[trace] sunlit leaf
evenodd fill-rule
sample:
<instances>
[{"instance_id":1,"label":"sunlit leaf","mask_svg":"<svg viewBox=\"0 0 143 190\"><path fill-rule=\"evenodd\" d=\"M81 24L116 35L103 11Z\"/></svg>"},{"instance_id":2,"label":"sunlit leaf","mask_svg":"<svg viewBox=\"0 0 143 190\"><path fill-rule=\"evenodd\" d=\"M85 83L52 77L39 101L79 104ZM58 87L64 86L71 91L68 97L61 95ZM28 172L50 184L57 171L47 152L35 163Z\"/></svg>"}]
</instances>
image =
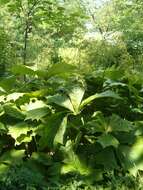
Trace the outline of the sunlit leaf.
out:
<instances>
[{"instance_id":1,"label":"sunlit leaf","mask_svg":"<svg viewBox=\"0 0 143 190\"><path fill-rule=\"evenodd\" d=\"M74 86L76 87L72 87L68 94L70 98L71 102L76 113L80 112L79 111L79 107L80 105L85 92L85 91L82 87L78 86Z\"/></svg>"},{"instance_id":2,"label":"sunlit leaf","mask_svg":"<svg viewBox=\"0 0 143 190\"><path fill-rule=\"evenodd\" d=\"M48 96L47 99L47 103L54 103L61 106L66 108L73 112L74 112L74 109L72 104L69 98L67 97L69 96L63 95L58 94L53 96Z\"/></svg>"},{"instance_id":3,"label":"sunlit leaf","mask_svg":"<svg viewBox=\"0 0 143 190\"><path fill-rule=\"evenodd\" d=\"M8 127L8 133L11 137L15 139L17 145L19 142L23 142L24 138L26 141L25 137L26 139L27 137L29 142L29 135L28 137L27 133L32 131L33 130L34 132L34 127L32 127L27 124L23 122L21 123L19 123L15 125L9 126ZM24 135L26 136L21 136ZM30 139L31 141L31 138Z\"/></svg>"}]
</instances>

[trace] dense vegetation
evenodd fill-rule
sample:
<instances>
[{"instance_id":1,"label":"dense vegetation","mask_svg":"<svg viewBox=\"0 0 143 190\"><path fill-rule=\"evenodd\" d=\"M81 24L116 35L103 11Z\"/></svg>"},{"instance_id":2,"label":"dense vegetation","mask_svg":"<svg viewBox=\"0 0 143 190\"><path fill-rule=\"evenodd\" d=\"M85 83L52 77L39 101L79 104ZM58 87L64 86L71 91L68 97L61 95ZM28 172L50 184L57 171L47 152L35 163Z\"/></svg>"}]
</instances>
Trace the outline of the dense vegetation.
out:
<instances>
[{"instance_id":1,"label":"dense vegetation","mask_svg":"<svg viewBox=\"0 0 143 190\"><path fill-rule=\"evenodd\" d=\"M0 131L0 190L39 190L58 189L62 190L91 189L133 189L138 190L143 188L142 174L143 170L143 30L143 4L142 0L111 0L107 1L77 0L29 0L0 0L0 7Z\"/></svg>"}]
</instances>

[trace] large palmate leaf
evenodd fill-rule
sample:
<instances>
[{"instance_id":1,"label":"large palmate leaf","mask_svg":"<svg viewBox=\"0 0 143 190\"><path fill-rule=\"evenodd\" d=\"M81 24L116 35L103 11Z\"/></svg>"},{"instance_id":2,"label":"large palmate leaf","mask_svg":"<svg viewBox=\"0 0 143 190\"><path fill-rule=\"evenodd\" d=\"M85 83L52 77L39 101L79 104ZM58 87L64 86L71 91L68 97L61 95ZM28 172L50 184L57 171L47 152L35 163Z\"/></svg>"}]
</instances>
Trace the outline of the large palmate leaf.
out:
<instances>
[{"instance_id":1,"label":"large palmate leaf","mask_svg":"<svg viewBox=\"0 0 143 190\"><path fill-rule=\"evenodd\" d=\"M115 137L110 134L104 134L99 137L98 138L97 142L101 144L103 148L105 148L109 146L113 146L113 147L117 148L119 144L119 142Z\"/></svg>"},{"instance_id":2,"label":"large palmate leaf","mask_svg":"<svg viewBox=\"0 0 143 190\"><path fill-rule=\"evenodd\" d=\"M47 107L40 107L42 108L38 108L30 110L26 112L26 116L25 120L29 120L29 119L33 120L37 120L37 121L41 119L45 116L49 114L50 112L49 108Z\"/></svg>"},{"instance_id":3,"label":"large palmate leaf","mask_svg":"<svg viewBox=\"0 0 143 190\"><path fill-rule=\"evenodd\" d=\"M79 86L74 86L76 87L72 87L72 88L69 92L68 94L70 98L72 104L75 112L78 113L80 111L79 108L80 105L83 98L85 92L84 88L83 88Z\"/></svg>"},{"instance_id":4,"label":"large palmate leaf","mask_svg":"<svg viewBox=\"0 0 143 190\"><path fill-rule=\"evenodd\" d=\"M105 117L101 114L99 115L97 115L94 120L89 121L86 125L87 125L89 130L94 133L97 132L104 132L108 133L121 131L119 132L128 132L134 129L133 125L132 124L132 123L127 120L123 119L117 115L113 114L113 115L109 117Z\"/></svg>"},{"instance_id":5,"label":"large palmate leaf","mask_svg":"<svg viewBox=\"0 0 143 190\"><path fill-rule=\"evenodd\" d=\"M39 125L38 129L37 130L37 134L41 136L40 140L39 141L39 147L40 149L44 149L46 147L54 147L52 146L59 144L57 143L63 144L64 140L64 135L66 128L67 120L65 114L66 113L61 112L52 115L48 117L47 118L44 124Z\"/></svg>"},{"instance_id":6,"label":"large palmate leaf","mask_svg":"<svg viewBox=\"0 0 143 190\"><path fill-rule=\"evenodd\" d=\"M54 103L61 106L66 108L67 109L68 109L73 112L74 112L74 109L72 104L68 96L59 94L53 96L49 96L48 95L47 100L48 105L50 103Z\"/></svg>"},{"instance_id":7,"label":"large palmate leaf","mask_svg":"<svg viewBox=\"0 0 143 190\"><path fill-rule=\"evenodd\" d=\"M80 104L80 109L81 109L86 105L90 103L94 100L100 98L108 98L121 99L121 97L117 94L109 90L101 93L98 93L89 97L82 101L81 106Z\"/></svg>"},{"instance_id":8,"label":"large palmate leaf","mask_svg":"<svg viewBox=\"0 0 143 190\"><path fill-rule=\"evenodd\" d=\"M79 110L80 104L81 103L84 93L84 89L82 87L76 86L77 87L72 87L69 91L68 89L68 93L67 95L63 94L58 94L53 96L49 96L47 97L48 103L54 103L61 106L66 108L73 112L75 115L79 113L80 109Z\"/></svg>"}]
</instances>

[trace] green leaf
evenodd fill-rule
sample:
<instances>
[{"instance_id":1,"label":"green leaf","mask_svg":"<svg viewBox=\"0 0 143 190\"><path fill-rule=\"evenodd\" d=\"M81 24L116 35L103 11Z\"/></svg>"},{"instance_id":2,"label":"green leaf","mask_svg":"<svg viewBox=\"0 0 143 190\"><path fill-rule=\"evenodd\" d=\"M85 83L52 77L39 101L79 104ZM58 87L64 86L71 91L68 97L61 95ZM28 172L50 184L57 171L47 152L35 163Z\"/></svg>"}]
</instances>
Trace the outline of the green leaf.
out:
<instances>
[{"instance_id":1,"label":"green leaf","mask_svg":"<svg viewBox=\"0 0 143 190\"><path fill-rule=\"evenodd\" d=\"M67 117L68 116L64 117L62 121L58 130L54 139L54 145L61 144L63 145L64 143L64 135L66 131L67 125Z\"/></svg>"},{"instance_id":2,"label":"green leaf","mask_svg":"<svg viewBox=\"0 0 143 190\"><path fill-rule=\"evenodd\" d=\"M98 138L97 142L101 144L103 148L105 148L109 146L113 146L113 147L117 148L119 144L119 142L115 137L110 134L104 134L99 137Z\"/></svg>"},{"instance_id":3,"label":"green leaf","mask_svg":"<svg viewBox=\"0 0 143 190\"><path fill-rule=\"evenodd\" d=\"M6 164L10 165L14 165L22 163L23 162L22 158L23 159L25 155L24 152L25 154L25 150L13 150L15 149L8 151L3 154L0 158L0 165L5 163Z\"/></svg>"},{"instance_id":4,"label":"green leaf","mask_svg":"<svg viewBox=\"0 0 143 190\"><path fill-rule=\"evenodd\" d=\"M71 90L70 90L68 94L70 98L72 104L75 112L76 113L78 114L80 110L79 111L79 107L80 105L85 92L85 91L82 87L78 86L73 87Z\"/></svg>"},{"instance_id":5,"label":"green leaf","mask_svg":"<svg viewBox=\"0 0 143 190\"><path fill-rule=\"evenodd\" d=\"M82 101L81 106L80 104L80 109L81 109L86 105L90 103L94 100L100 98L108 98L121 99L121 97L117 94L109 90L110 91L106 91L102 93L99 93L98 95L98 93L89 97Z\"/></svg>"},{"instance_id":6,"label":"green leaf","mask_svg":"<svg viewBox=\"0 0 143 190\"><path fill-rule=\"evenodd\" d=\"M110 170L117 169L118 167L118 166L114 152L112 148L113 147L108 147L104 149L98 153L96 153L95 158L95 160L96 164L103 165L105 170Z\"/></svg>"},{"instance_id":7,"label":"green leaf","mask_svg":"<svg viewBox=\"0 0 143 190\"><path fill-rule=\"evenodd\" d=\"M113 114L113 115L109 117L105 117L101 114L99 115L97 115L95 119L90 121L86 124L88 127L88 129L94 133L97 132L118 132L116 131L124 132L128 132L133 130L134 128L132 124L132 123L127 120L123 119L117 115Z\"/></svg>"},{"instance_id":8,"label":"green leaf","mask_svg":"<svg viewBox=\"0 0 143 190\"><path fill-rule=\"evenodd\" d=\"M23 122L21 123L19 123L12 126L8 126L8 134L12 136L11 137L15 139L16 143L17 144L18 144L24 141L24 140L28 140L28 142L31 141L31 137L29 140L29 135L28 137L27 133L35 130L35 128L30 126ZM28 139L25 138L27 137Z\"/></svg>"},{"instance_id":9,"label":"green leaf","mask_svg":"<svg viewBox=\"0 0 143 190\"><path fill-rule=\"evenodd\" d=\"M0 122L0 134L5 133L8 131L4 124Z\"/></svg>"},{"instance_id":10,"label":"green leaf","mask_svg":"<svg viewBox=\"0 0 143 190\"><path fill-rule=\"evenodd\" d=\"M26 111L26 116L25 120L29 120L29 119L33 120L37 120L38 121L42 118L49 114L50 113L49 108L45 107L40 107L42 108L38 108L30 110L27 112Z\"/></svg>"},{"instance_id":11,"label":"green leaf","mask_svg":"<svg viewBox=\"0 0 143 190\"><path fill-rule=\"evenodd\" d=\"M68 95L62 94L63 95L59 94L53 96L49 96L47 97L48 103L54 103L61 106L66 108L73 112L76 116L78 114L80 110L79 107L83 97L85 91L84 90L82 87L77 86L75 87L74 87L70 90L68 91Z\"/></svg>"},{"instance_id":12,"label":"green leaf","mask_svg":"<svg viewBox=\"0 0 143 190\"><path fill-rule=\"evenodd\" d=\"M139 137L138 136L135 142L132 146L127 146L123 145L119 146L119 149L122 154L121 161L123 166L126 170L130 171L131 174L135 176L137 176L137 174L139 170L143 171L143 136Z\"/></svg>"},{"instance_id":13,"label":"green leaf","mask_svg":"<svg viewBox=\"0 0 143 190\"><path fill-rule=\"evenodd\" d=\"M7 91L12 89L14 86L16 81L16 77L14 76L9 76L11 77L4 78L4 79L0 81L0 85L3 89Z\"/></svg>"},{"instance_id":14,"label":"green leaf","mask_svg":"<svg viewBox=\"0 0 143 190\"><path fill-rule=\"evenodd\" d=\"M11 101L11 100L15 101L19 99L19 98L24 96L25 93L22 93L17 92L7 95L6 100L7 101Z\"/></svg>"},{"instance_id":15,"label":"green leaf","mask_svg":"<svg viewBox=\"0 0 143 190\"><path fill-rule=\"evenodd\" d=\"M13 74L27 75L25 74L30 75L35 75L36 74L34 70L33 71L30 67L23 65L14 65L11 70Z\"/></svg>"},{"instance_id":16,"label":"green leaf","mask_svg":"<svg viewBox=\"0 0 143 190\"><path fill-rule=\"evenodd\" d=\"M11 104L5 104L3 107L6 114L14 118L16 118L22 120L26 117L25 116L20 109L18 109L15 105Z\"/></svg>"},{"instance_id":17,"label":"green leaf","mask_svg":"<svg viewBox=\"0 0 143 190\"><path fill-rule=\"evenodd\" d=\"M110 117L109 118L108 131L117 131L128 132L134 129L132 123L127 120L123 119L117 115L114 114Z\"/></svg>"},{"instance_id":18,"label":"green leaf","mask_svg":"<svg viewBox=\"0 0 143 190\"><path fill-rule=\"evenodd\" d=\"M32 160L33 162L33 160L45 166L49 166L53 164L51 156L47 153L37 152L33 152L31 157L30 160Z\"/></svg>"},{"instance_id":19,"label":"green leaf","mask_svg":"<svg viewBox=\"0 0 143 190\"><path fill-rule=\"evenodd\" d=\"M47 98L47 103L54 103L68 109L73 112L74 112L74 109L72 104L69 98L67 97L69 96L63 95L57 94L57 95L45 97Z\"/></svg>"},{"instance_id":20,"label":"green leaf","mask_svg":"<svg viewBox=\"0 0 143 190\"><path fill-rule=\"evenodd\" d=\"M104 118L103 116L103 118L99 117L97 119L90 121L86 124L88 128L89 131L93 133L100 132L105 132L107 127L107 124Z\"/></svg>"},{"instance_id":21,"label":"green leaf","mask_svg":"<svg viewBox=\"0 0 143 190\"><path fill-rule=\"evenodd\" d=\"M39 125L36 131L38 135L42 136L41 137L39 141L39 149L42 150L46 147L54 147L55 144L59 143L63 143L64 134L66 125L66 122L65 113L61 112L54 114L48 117L47 118L44 124Z\"/></svg>"},{"instance_id":22,"label":"green leaf","mask_svg":"<svg viewBox=\"0 0 143 190\"><path fill-rule=\"evenodd\" d=\"M47 105L44 101L40 100L39 100L36 98L31 98L29 103L27 103L23 105L21 105L21 109L25 112L29 112L28 111L40 108L47 107Z\"/></svg>"},{"instance_id":23,"label":"green leaf","mask_svg":"<svg viewBox=\"0 0 143 190\"><path fill-rule=\"evenodd\" d=\"M62 174L66 174L72 172L76 172L81 174L82 175L86 175L88 176L90 174L91 170L89 167L87 167L83 160L76 155L77 154L73 151L72 146L70 141L68 142L67 142L66 146L62 148L63 152L65 155L65 159L63 161L63 165L61 171Z\"/></svg>"},{"instance_id":24,"label":"green leaf","mask_svg":"<svg viewBox=\"0 0 143 190\"><path fill-rule=\"evenodd\" d=\"M34 72L38 75L36 76L47 78L49 78L57 75L63 77L66 75L70 74L74 74L72 73L74 72L76 68L75 66L63 63L61 63L57 64L51 65L53 66L46 71L44 70L38 70Z\"/></svg>"},{"instance_id":25,"label":"green leaf","mask_svg":"<svg viewBox=\"0 0 143 190\"><path fill-rule=\"evenodd\" d=\"M55 76L53 75L58 75L62 74L62 75L66 74L73 73L76 67L75 66L63 63L58 63L60 64L54 64L48 71L48 77Z\"/></svg>"}]
</instances>

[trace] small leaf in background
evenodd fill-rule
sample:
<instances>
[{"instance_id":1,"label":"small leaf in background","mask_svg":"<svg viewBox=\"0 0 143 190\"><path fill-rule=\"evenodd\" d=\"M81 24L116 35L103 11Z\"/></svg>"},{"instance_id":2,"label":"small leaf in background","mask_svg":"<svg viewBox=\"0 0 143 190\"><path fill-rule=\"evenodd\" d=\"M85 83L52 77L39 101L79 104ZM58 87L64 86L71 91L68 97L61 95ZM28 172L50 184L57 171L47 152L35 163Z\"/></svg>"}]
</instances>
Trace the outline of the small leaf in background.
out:
<instances>
[{"instance_id":1,"label":"small leaf in background","mask_svg":"<svg viewBox=\"0 0 143 190\"><path fill-rule=\"evenodd\" d=\"M30 75L35 75L35 71L30 68L30 67L23 65L14 65L11 70L13 74L27 75L25 74Z\"/></svg>"},{"instance_id":2,"label":"small leaf in background","mask_svg":"<svg viewBox=\"0 0 143 190\"><path fill-rule=\"evenodd\" d=\"M119 131L128 132L133 130L134 129L132 123L127 120L123 119L117 115L113 114L112 116L107 119L109 119L108 128L111 128L107 130L111 131Z\"/></svg>"},{"instance_id":3,"label":"small leaf in background","mask_svg":"<svg viewBox=\"0 0 143 190\"><path fill-rule=\"evenodd\" d=\"M44 71L46 70L36 70L35 73L39 77L49 78L55 76L59 76L63 78L67 75L72 74L73 74L74 70L75 72L76 67L72 65L64 63L58 63L60 64L51 65L53 66L48 69L49 70Z\"/></svg>"},{"instance_id":4,"label":"small leaf in background","mask_svg":"<svg viewBox=\"0 0 143 190\"><path fill-rule=\"evenodd\" d=\"M62 74L62 75L66 74L73 73L76 68L75 66L68 64L62 63L57 64L53 65L50 69L48 69L47 77L52 77L50 76L58 75Z\"/></svg>"},{"instance_id":5,"label":"small leaf in background","mask_svg":"<svg viewBox=\"0 0 143 190\"><path fill-rule=\"evenodd\" d=\"M98 138L97 142L101 144L103 148L105 148L109 146L113 146L113 147L117 148L119 144L119 142L115 137L110 134L104 134L99 137Z\"/></svg>"}]
</instances>

